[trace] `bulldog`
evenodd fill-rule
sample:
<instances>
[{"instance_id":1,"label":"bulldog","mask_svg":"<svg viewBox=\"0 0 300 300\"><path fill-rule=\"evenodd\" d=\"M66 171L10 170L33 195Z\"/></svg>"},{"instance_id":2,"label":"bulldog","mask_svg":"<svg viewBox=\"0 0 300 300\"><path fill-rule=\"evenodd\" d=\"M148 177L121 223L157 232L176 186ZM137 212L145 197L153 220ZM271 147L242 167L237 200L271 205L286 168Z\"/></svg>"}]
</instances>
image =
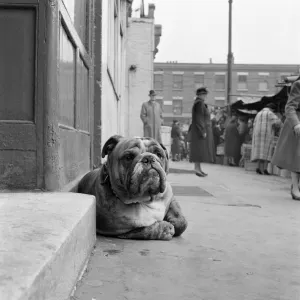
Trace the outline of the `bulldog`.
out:
<instances>
[{"instance_id":1,"label":"bulldog","mask_svg":"<svg viewBox=\"0 0 300 300\"><path fill-rule=\"evenodd\" d=\"M107 160L101 167L90 172L83 177L78 186L78 192L96 196L96 219L97 233L106 236L112 236L125 239L162 240L171 240L173 236L179 236L184 232L187 227L187 222L182 213L179 203L175 200L170 183L165 179L168 172L168 154L165 147L152 138L126 138L116 135L110 138L105 144L102 150L102 159L107 156Z\"/></svg>"}]
</instances>

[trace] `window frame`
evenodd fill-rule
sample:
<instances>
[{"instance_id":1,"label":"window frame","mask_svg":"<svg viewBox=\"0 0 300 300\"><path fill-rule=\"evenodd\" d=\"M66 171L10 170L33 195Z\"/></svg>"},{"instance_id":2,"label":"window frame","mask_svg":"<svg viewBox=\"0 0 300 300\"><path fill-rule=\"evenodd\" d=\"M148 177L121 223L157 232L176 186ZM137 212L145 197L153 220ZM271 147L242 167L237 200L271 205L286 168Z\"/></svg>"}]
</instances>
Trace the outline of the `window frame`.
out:
<instances>
[{"instance_id":1,"label":"window frame","mask_svg":"<svg viewBox=\"0 0 300 300\"><path fill-rule=\"evenodd\" d=\"M153 81L154 89L154 90L159 91L163 90L164 82L163 74L159 73L161 74L156 74L154 73ZM156 76L161 76L161 80L156 80ZM158 82L162 85L159 87L157 87L156 84Z\"/></svg>"},{"instance_id":2,"label":"window frame","mask_svg":"<svg viewBox=\"0 0 300 300\"><path fill-rule=\"evenodd\" d=\"M183 90L183 74L171 74L173 75L172 80L172 90ZM179 77L180 75L181 79L180 81L178 81L174 79ZM178 83L176 84L180 83L181 87L176 87L175 84Z\"/></svg>"},{"instance_id":3,"label":"window frame","mask_svg":"<svg viewBox=\"0 0 300 300\"><path fill-rule=\"evenodd\" d=\"M250 75L244 74L238 74L237 77L237 90L240 91L248 91L248 76ZM246 79L245 84L246 82L246 88L242 88L239 86L240 82L240 77L245 77Z\"/></svg>"},{"instance_id":4,"label":"window frame","mask_svg":"<svg viewBox=\"0 0 300 300\"><path fill-rule=\"evenodd\" d=\"M258 87L258 91L263 92L269 91L269 82L266 77L267 76L259 76L262 78L259 78ZM262 83L266 83L267 85L266 90L265 88L261 88L260 84Z\"/></svg>"},{"instance_id":5,"label":"window frame","mask_svg":"<svg viewBox=\"0 0 300 300\"><path fill-rule=\"evenodd\" d=\"M226 75L224 74L215 74L215 78L214 82L215 86L215 91L225 91L226 87ZM217 77L223 77L223 79L224 79L222 83L223 83L223 87L222 88L218 88L217 83L218 83L217 81Z\"/></svg>"},{"instance_id":6,"label":"window frame","mask_svg":"<svg viewBox=\"0 0 300 300\"><path fill-rule=\"evenodd\" d=\"M194 87L196 91L197 89L205 86L205 74L194 74ZM203 80L201 81L197 80L197 77L202 77Z\"/></svg>"}]
</instances>

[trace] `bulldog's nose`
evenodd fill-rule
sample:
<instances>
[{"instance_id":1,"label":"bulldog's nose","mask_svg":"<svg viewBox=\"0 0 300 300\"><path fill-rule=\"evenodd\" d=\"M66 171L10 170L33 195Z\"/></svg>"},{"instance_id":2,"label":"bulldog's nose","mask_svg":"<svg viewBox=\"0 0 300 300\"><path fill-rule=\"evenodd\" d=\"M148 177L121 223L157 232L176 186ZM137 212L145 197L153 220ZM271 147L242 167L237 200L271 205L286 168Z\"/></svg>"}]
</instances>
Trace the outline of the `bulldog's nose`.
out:
<instances>
[{"instance_id":1,"label":"bulldog's nose","mask_svg":"<svg viewBox=\"0 0 300 300\"><path fill-rule=\"evenodd\" d=\"M147 164L155 162L155 157L151 156L146 156L142 158L142 162L145 164Z\"/></svg>"}]
</instances>

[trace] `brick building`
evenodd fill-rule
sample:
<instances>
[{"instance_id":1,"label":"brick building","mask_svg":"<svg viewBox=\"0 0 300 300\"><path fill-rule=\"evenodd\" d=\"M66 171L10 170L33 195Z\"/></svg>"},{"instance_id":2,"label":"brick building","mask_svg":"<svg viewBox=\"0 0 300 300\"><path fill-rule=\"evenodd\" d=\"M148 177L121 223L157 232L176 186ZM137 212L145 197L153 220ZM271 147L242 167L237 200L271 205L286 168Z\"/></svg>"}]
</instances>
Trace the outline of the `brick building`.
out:
<instances>
[{"instance_id":1,"label":"brick building","mask_svg":"<svg viewBox=\"0 0 300 300\"><path fill-rule=\"evenodd\" d=\"M226 95L227 83L227 65L211 63L206 64L186 63L169 62L165 63L154 63L154 88L157 94L157 101L161 103L163 109L164 125L171 125L173 119L177 119L184 123L189 123L191 116L191 110L195 95L196 89L202 86L206 86L210 92L208 96L207 103L210 108L215 107L224 107L227 103ZM253 64L234 64L232 68L232 90L231 103L235 102L239 96L247 95L258 96L272 95L278 92L279 89L275 85L282 80L285 76L299 73L299 65L275 65Z\"/></svg>"}]
</instances>

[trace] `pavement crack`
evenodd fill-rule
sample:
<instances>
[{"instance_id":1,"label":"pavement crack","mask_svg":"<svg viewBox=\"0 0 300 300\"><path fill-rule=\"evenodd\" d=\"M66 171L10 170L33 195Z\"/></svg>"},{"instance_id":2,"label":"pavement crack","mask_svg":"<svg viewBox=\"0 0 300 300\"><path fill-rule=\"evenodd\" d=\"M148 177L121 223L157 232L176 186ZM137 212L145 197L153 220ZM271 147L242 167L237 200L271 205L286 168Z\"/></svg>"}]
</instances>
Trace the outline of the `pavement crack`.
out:
<instances>
[{"instance_id":1,"label":"pavement crack","mask_svg":"<svg viewBox=\"0 0 300 300\"><path fill-rule=\"evenodd\" d=\"M251 204L242 203L224 204L220 203L206 202L201 202L201 204L214 205L224 206L239 207L248 207L263 208L259 205Z\"/></svg>"},{"instance_id":2,"label":"pavement crack","mask_svg":"<svg viewBox=\"0 0 300 300\"><path fill-rule=\"evenodd\" d=\"M245 204L242 203L238 204L227 204L227 206L231 206L244 207L252 207L263 208L259 205L249 204Z\"/></svg>"}]
</instances>

